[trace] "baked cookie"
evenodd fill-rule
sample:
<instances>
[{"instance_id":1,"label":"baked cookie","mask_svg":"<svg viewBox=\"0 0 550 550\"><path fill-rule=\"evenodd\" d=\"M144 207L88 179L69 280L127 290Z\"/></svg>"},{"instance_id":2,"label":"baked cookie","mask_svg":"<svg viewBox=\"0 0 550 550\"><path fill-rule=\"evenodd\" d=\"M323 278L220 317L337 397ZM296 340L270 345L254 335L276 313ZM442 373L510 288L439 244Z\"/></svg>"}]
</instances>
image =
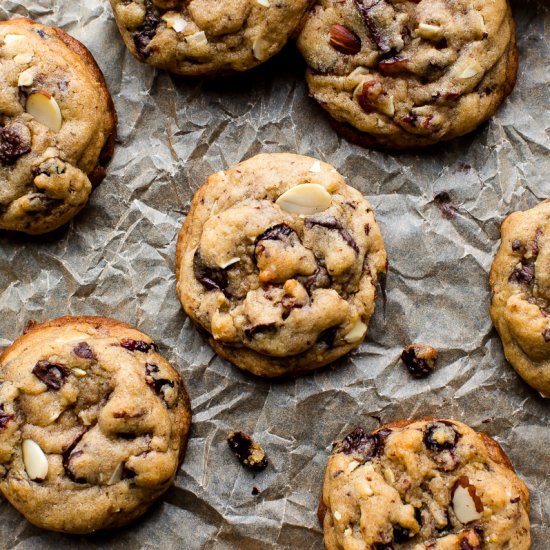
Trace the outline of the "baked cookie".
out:
<instances>
[{"instance_id":1,"label":"baked cookie","mask_svg":"<svg viewBox=\"0 0 550 550\"><path fill-rule=\"evenodd\" d=\"M136 519L169 487L184 456L191 419L189 400L179 374L160 354L150 338L129 325L100 317L64 317L34 327L10 346L0 357L0 492L32 523L42 528L69 533L89 533L99 529L120 527Z\"/></svg>"},{"instance_id":2,"label":"baked cookie","mask_svg":"<svg viewBox=\"0 0 550 550\"><path fill-rule=\"evenodd\" d=\"M213 336L210 341L216 352L239 367L260 376L272 377L300 374L327 364L360 345L366 334L368 322L374 310L378 274L386 271L386 254L379 228L370 205L358 191L348 186L334 168L311 158L290 154L262 154L225 171L214 174L196 194L179 236L177 251L177 293L188 315Z\"/></svg>"},{"instance_id":3,"label":"baked cookie","mask_svg":"<svg viewBox=\"0 0 550 550\"><path fill-rule=\"evenodd\" d=\"M512 214L502 223L502 240L490 271L490 283L492 294L490 313L493 322L502 340L505 356L522 378L545 397L550 399L550 199L529 210Z\"/></svg>"},{"instance_id":4,"label":"baked cookie","mask_svg":"<svg viewBox=\"0 0 550 550\"><path fill-rule=\"evenodd\" d=\"M476 0L319 0L309 17L299 37L298 45L308 64L307 78L311 94L331 116L334 126L347 138L365 146L401 149L417 148L466 134L493 115L506 96L510 94L515 84L517 69L517 55L514 20L507 0L482 1Z\"/></svg>"},{"instance_id":5,"label":"baked cookie","mask_svg":"<svg viewBox=\"0 0 550 550\"><path fill-rule=\"evenodd\" d=\"M459 422L446 420L426 419L418 421L404 421L390 424L368 434L359 427L334 445L325 474L322 502L319 508L319 518L324 527L326 550L525 550L530 547L529 496L527 487L516 475L511 463L498 444L491 438Z\"/></svg>"},{"instance_id":6,"label":"baked cookie","mask_svg":"<svg viewBox=\"0 0 550 550\"><path fill-rule=\"evenodd\" d=\"M0 23L0 228L38 234L54 230L67 222L85 206L93 186L98 185L105 176L105 167L112 155L117 121L116 113L102 74L90 52L79 42L60 29L44 26L27 19L13 19Z\"/></svg>"},{"instance_id":7,"label":"baked cookie","mask_svg":"<svg viewBox=\"0 0 550 550\"><path fill-rule=\"evenodd\" d=\"M281 50L300 23L312 0L110 0L120 32L128 48L137 59L153 66L184 76L196 77L247 70L265 61Z\"/></svg>"}]
</instances>

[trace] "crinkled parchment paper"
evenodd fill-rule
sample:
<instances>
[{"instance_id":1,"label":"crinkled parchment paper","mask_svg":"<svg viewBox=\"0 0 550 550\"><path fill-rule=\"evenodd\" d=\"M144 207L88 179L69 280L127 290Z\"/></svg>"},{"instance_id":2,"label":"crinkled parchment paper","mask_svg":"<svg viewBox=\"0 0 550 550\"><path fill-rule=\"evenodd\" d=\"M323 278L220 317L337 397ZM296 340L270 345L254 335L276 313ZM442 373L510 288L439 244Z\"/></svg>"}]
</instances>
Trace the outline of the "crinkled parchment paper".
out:
<instances>
[{"instance_id":1,"label":"crinkled parchment paper","mask_svg":"<svg viewBox=\"0 0 550 550\"><path fill-rule=\"evenodd\" d=\"M0 19L24 15L62 28L89 46L105 73L120 116L118 147L107 178L93 194L90 204L68 227L42 238L0 234L0 348L18 337L29 319L41 321L67 314L105 315L129 322L152 336L184 376L192 399L194 424L187 456L175 483L158 505L133 527L112 534L76 538L42 531L30 525L4 501L0 501L0 548L217 549L322 549L322 534L315 515L330 443L359 424L373 429L378 423L433 414L458 419L497 438L531 490L533 550L549 549L550 509L550 403L526 386L504 360L501 345L489 319L488 271L499 240L499 225L507 213L532 206L550 195L549 158L550 4L547 0L515 0L515 4L521 60L518 87L495 118L475 133L422 154L387 154L362 149L337 138L319 107L307 97L302 62L292 47L254 72L209 82L189 82L140 64L127 53L116 27L108 0L0 0ZM184 315L175 294L175 240L193 194L208 175L258 153L288 151L315 156L336 166L351 185L361 190L373 204L384 235L390 261L385 312L380 298L366 341L359 350L330 367L294 381L271 382L249 377L216 356ZM234 428L252 433L269 452L271 463L266 471L254 476L233 459L223 438ZM441 350L437 371L425 381L412 380L399 360L402 346L414 341L428 343ZM441 191L448 192L458 211L453 219L444 218L433 199Z\"/></svg>"}]
</instances>

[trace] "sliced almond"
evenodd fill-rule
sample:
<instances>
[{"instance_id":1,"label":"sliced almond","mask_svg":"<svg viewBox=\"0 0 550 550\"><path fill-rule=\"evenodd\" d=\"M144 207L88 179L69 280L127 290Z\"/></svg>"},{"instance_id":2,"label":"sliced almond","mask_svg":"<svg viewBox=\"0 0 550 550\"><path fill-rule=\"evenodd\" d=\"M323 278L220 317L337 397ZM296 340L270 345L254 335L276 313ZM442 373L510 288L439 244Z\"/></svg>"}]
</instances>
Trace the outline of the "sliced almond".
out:
<instances>
[{"instance_id":1,"label":"sliced almond","mask_svg":"<svg viewBox=\"0 0 550 550\"><path fill-rule=\"evenodd\" d=\"M11 34L7 34L4 39L4 43L6 46L10 46L20 44L26 40L24 35Z\"/></svg>"},{"instance_id":2,"label":"sliced almond","mask_svg":"<svg viewBox=\"0 0 550 550\"><path fill-rule=\"evenodd\" d=\"M259 5L266 7L270 7L270 3L269 0L256 0Z\"/></svg>"},{"instance_id":3,"label":"sliced almond","mask_svg":"<svg viewBox=\"0 0 550 550\"><path fill-rule=\"evenodd\" d=\"M253 46L253 53L255 58L261 61L267 59L269 55L269 51L271 44L270 42L260 37L254 41Z\"/></svg>"},{"instance_id":4,"label":"sliced almond","mask_svg":"<svg viewBox=\"0 0 550 550\"><path fill-rule=\"evenodd\" d=\"M26 64L31 62L33 58L33 54L28 52L27 53L23 53L19 54L14 57L14 61L18 64Z\"/></svg>"},{"instance_id":5,"label":"sliced almond","mask_svg":"<svg viewBox=\"0 0 550 550\"><path fill-rule=\"evenodd\" d=\"M294 214L309 215L321 212L329 208L332 202L331 196L321 184L301 184L293 187L284 193L277 199L276 204L284 211Z\"/></svg>"},{"instance_id":6,"label":"sliced almond","mask_svg":"<svg viewBox=\"0 0 550 550\"><path fill-rule=\"evenodd\" d=\"M471 78L475 76L481 72L483 70L480 64L476 61L473 61L460 73L459 78L462 79L466 79Z\"/></svg>"},{"instance_id":7,"label":"sliced almond","mask_svg":"<svg viewBox=\"0 0 550 550\"><path fill-rule=\"evenodd\" d=\"M351 473L360 466L360 462L354 460L350 462L348 466L348 472Z\"/></svg>"},{"instance_id":8,"label":"sliced almond","mask_svg":"<svg viewBox=\"0 0 550 550\"><path fill-rule=\"evenodd\" d=\"M484 507L480 499L477 495L475 486L471 485L468 476L461 476L455 484L452 495L452 503L453 509L457 518L461 523L466 524L481 519Z\"/></svg>"},{"instance_id":9,"label":"sliced almond","mask_svg":"<svg viewBox=\"0 0 550 550\"><path fill-rule=\"evenodd\" d=\"M87 372L85 370L78 368L73 368L71 372L77 377L81 378L87 376Z\"/></svg>"},{"instance_id":10,"label":"sliced almond","mask_svg":"<svg viewBox=\"0 0 550 550\"><path fill-rule=\"evenodd\" d=\"M124 465L122 462L118 464L110 478L107 484L109 485L113 485L121 481L122 477L123 469Z\"/></svg>"},{"instance_id":11,"label":"sliced almond","mask_svg":"<svg viewBox=\"0 0 550 550\"><path fill-rule=\"evenodd\" d=\"M313 164L310 169L310 172L316 173L320 173L321 171L321 165L319 161L317 159Z\"/></svg>"},{"instance_id":12,"label":"sliced almond","mask_svg":"<svg viewBox=\"0 0 550 550\"><path fill-rule=\"evenodd\" d=\"M220 268L225 269L230 266L241 261L239 257L234 257L218 264Z\"/></svg>"},{"instance_id":13,"label":"sliced almond","mask_svg":"<svg viewBox=\"0 0 550 550\"><path fill-rule=\"evenodd\" d=\"M30 479L40 481L46 479L49 467L48 460L46 456L38 444L31 439L23 440L22 446L23 460L26 471Z\"/></svg>"},{"instance_id":14,"label":"sliced almond","mask_svg":"<svg viewBox=\"0 0 550 550\"><path fill-rule=\"evenodd\" d=\"M62 115L58 103L52 95L45 91L41 90L31 94L27 99L26 111L40 123L46 126L56 133L60 131L62 124Z\"/></svg>"},{"instance_id":15,"label":"sliced almond","mask_svg":"<svg viewBox=\"0 0 550 550\"><path fill-rule=\"evenodd\" d=\"M336 511L333 514L334 518L338 521L340 521L342 517L340 512Z\"/></svg>"},{"instance_id":16,"label":"sliced almond","mask_svg":"<svg viewBox=\"0 0 550 550\"><path fill-rule=\"evenodd\" d=\"M355 343L361 340L365 335L367 331L367 325L358 319L350 331L344 336L344 340L349 343Z\"/></svg>"},{"instance_id":17,"label":"sliced almond","mask_svg":"<svg viewBox=\"0 0 550 550\"><path fill-rule=\"evenodd\" d=\"M417 35L423 38L430 40L437 40L441 39L443 35L443 31L441 27L434 25L424 23L420 23L418 27L415 31Z\"/></svg>"},{"instance_id":18,"label":"sliced almond","mask_svg":"<svg viewBox=\"0 0 550 550\"><path fill-rule=\"evenodd\" d=\"M186 41L191 45L196 46L201 46L206 45L208 44L208 40L204 31L200 31L186 37Z\"/></svg>"},{"instance_id":19,"label":"sliced almond","mask_svg":"<svg viewBox=\"0 0 550 550\"><path fill-rule=\"evenodd\" d=\"M172 29L176 32L182 32L188 27L189 23L181 14L174 12L166 12L161 18L167 23L167 27Z\"/></svg>"},{"instance_id":20,"label":"sliced almond","mask_svg":"<svg viewBox=\"0 0 550 550\"><path fill-rule=\"evenodd\" d=\"M18 82L18 86L20 87L25 86L31 86L34 80L34 70L33 68L29 68L19 74Z\"/></svg>"}]
</instances>

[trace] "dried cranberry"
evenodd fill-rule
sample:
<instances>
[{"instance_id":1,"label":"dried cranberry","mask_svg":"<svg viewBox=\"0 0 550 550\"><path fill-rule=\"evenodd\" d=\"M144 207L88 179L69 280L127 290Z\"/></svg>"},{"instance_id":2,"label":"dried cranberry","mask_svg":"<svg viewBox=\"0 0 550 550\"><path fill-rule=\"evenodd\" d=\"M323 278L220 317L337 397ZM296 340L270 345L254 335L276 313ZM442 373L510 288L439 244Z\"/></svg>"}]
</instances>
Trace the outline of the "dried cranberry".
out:
<instances>
[{"instance_id":1,"label":"dried cranberry","mask_svg":"<svg viewBox=\"0 0 550 550\"><path fill-rule=\"evenodd\" d=\"M72 470L71 465L71 461L77 457L82 456L83 452L81 451L74 451L75 448L87 432L87 428L82 428L81 432L73 441L67 448L63 453L63 465L68 478L77 483L82 484L88 481L84 478L78 478Z\"/></svg>"},{"instance_id":2,"label":"dried cranberry","mask_svg":"<svg viewBox=\"0 0 550 550\"><path fill-rule=\"evenodd\" d=\"M532 248L532 252L535 258L536 257L537 257L539 253L540 249L539 248L539 238L541 237L543 233L541 229L538 229L536 232L535 237L533 241Z\"/></svg>"},{"instance_id":3,"label":"dried cranberry","mask_svg":"<svg viewBox=\"0 0 550 550\"><path fill-rule=\"evenodd\" d=\"M319 215L320 216L308 217L305 221L305 226L309 228L316 226L324 227L326 229L338 231L344 241L357 253L359 253L359 247L347 229L333 216Z\"/></svg>"},{"instance_id":4,"label":"dried cranberry","mask_svg":"<svg viewBox=\"0 0 550 550\"><path fill-rule=\"evenodd\" d=\"M194 274L197 280L208 290L212 290L223 291L227 288L229 283L227 274L225 270L217 267L213 268L206 265L200 253L200 249L197 249L194 254L193 263Z\"/></svg>"},{"instance_id":5,"label":"dried cranberry","mask_svg":"<svg viewBox=\"0 0 550 550\"><path fill-rule=\"evenodd\" d=\"M82 342L77 344L73 349L74 354L83 359L95 360L96 358L91 348L87 342Z\"/></svg>"},{"instance_id":6,"label":"dried cranberry","mask_svg":"<svg viewBox=\"0 0 550 550\"><path fill-rule=\"evenodd\" d=\"M0 163L5 166L9 166L14 164L18 158L27 153L31 150L31 145L30 134L27 128L21 124L15 122L14 124L0 128Z\"/></svg>"},{"instance_id":7,"label":"dried cranberry","mask_svg":"<svg viewBox=\"0 0 550 550\"><path fill-rule=\"evenodd\" d=\"M253 440L249 435L242 432L233 432L228 435L227 440L229 447L243 466L253 470L260 471L266 468L268 464L267 456L265 452L258 443Z\"/></svg>"},{"instance_id":8,"label":"dried cranberry","mask_svg":"<svg viewBox=\"0 0 550 550\"><path fill-rule=\"evenodd\" d=\"M0 405L0 430L1 430L5 429L8 423L13 417L12 415L5 413L3 405Z\"/></svg>"},{"instance_id":9,"label":"dried cranberry","mask_svg":"<svg viewBox=\"0 0 550 550\"><path fill-rule=\"evenodd\" d=\"M57 391L64 385L69 373L69 369L62 365L51 363L48 361L43 360L38 362L31 372L44 383L49 388Z\"/></svg>"},{"instance_id":10,"label":"dried cranberry","mask_svg":"<svg viewBox=\"0 0 550 550\"><path fill-rule=\"evenodd\" d=\"M513 240L511 244L513 252L514 251L522 251L523 249L523 244L520 240L516 239L514 240Z\"/></svg>"},{"instance_id":11,"label":"dried cranberry","mask_svg":"<svg viewBox=\"0 0 550 550\"><path fill-rule=\"evenodd\" d=\"M292 235L296 235L295 231L291 228L285 224L278 224L269 228L256 238L256 244L263 240L281 240Z\"/></svg>"},{"instance_id":12,"label":"dried cranberry","mask_svg":"<svg viewBox=\"0 0 550 550\"><path fill-rule=\"evenodd\" d=\"M125 339L120 342L121 347L133 352L134 351L138 351L146 353L153 348L156 352L158 350L157 346L153 343L149 344L143 341L136 340L130 339Z\"/></svg>"},{"instance_id":13,"label":"dried cranberry","mask_svg":"<svg viewBox=\"0 0 550 550\"><path fill-rule=\"evenodd\" d=\"M534 280L535 276L535 272L534 265L531 261L527 263L523 263L515 268L509 278L509 282L516 282L522 284L530 285Z\"/></svg>"},{"instance_id":14,"label":"dried cranberry","mask_svg":"<svg viewBox=\"0 0 550 550\"><path fill-rule=\"evenodd\" d=\"M158 25L160 24L160 20L154 13L148 13L142 26L138 31L134 32L133 37L134 43L138 53L141 57L146 58L150 55L148 48L149 44L156 34Z\"/></svg>"},{"instance_id":15,"label":"dried cranberry","mask_svg":"<svg viewBox=\"0 0 550 550\"><path fill-rule=\"evenodd\" d=\"M384 449L385 441L391 430L385 429L379 431L374 434L367 434L360 426L345 437L343 441L337 446L337 452L342 452L345 454L350 454L356 452L362 454L367 461L381 455Z\"/></svg>"},{"instance_id":16,"label":"dried cranberry","mask_svg":"<svg viewBox=\"0 0 550 550\"><path fill-rule=\"evenodd\" d=\"M460 435L450 423L444 422L435 422L427 425L424 437L424 443L428 449L440 452L444 450L451 450L455 448Z\"/></svg>"}]
</instances>

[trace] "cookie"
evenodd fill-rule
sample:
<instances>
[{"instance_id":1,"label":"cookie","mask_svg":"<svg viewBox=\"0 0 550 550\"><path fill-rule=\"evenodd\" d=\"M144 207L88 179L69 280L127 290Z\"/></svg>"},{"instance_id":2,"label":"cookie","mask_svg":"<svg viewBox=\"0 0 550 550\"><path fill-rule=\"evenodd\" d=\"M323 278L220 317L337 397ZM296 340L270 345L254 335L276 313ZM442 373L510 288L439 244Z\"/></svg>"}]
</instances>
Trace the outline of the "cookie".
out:
<instances>
[{"instance_id":1,"label":"cookie","mask_svg":"<svg viewBox=\"0 0 550 550\"><path fill-rule=\"evenodd\" d=\"M498 550L506 549L526 550L530 547L529 496L527 487L517 476L507 456L493 439L459 422L447 420L426 419L418 421L404 421L390 424L370 433L358 428L334 445L325 473L322 501L319 508L319 517L324 527L326 550Z\"/></svg>"},{"instance_id":2,"label":"cookie","mask_svg":"<svg viewBox=\"0 0 550 550\"><path fill-rule=\"evenodd\" d=\"M334 126L343 136L364 146L398 149L418 148L466 134L491 117L515 85L517 69L517 53L514 22L508 0L480 1L460 0L320 0L309 16L299 37L298 46L308 65L307 77L310 93L330 115Z\"/></svg>"},{"instance_id":3,"label":"cookie","mask_svg":"<svg viewBox=\"0 0 550 550\"><path fill-rule=\"evenodd\" d=\"M169 487L184 456L191 419L189 400L179 374L160 354L150 338L129 325L102 317L64 317L34 327L10 346L0 357L0 491L10 503L32 523L42 528L69 533L88 533L101 529L120 527L136 519Z\"/></svg>"},{"instance_id":4,"label":"cookie","mask_svg":"<svg viewBox=\"0 0 550 550\"><path fill-rule=\"evenodd\" d=\"M297 28L310 4L311 0L130 0L110 0L118 26L128 49L139 60L151 65L180 75L192 77L207 76L247 70L265 61L280 51Z\"/></svg>"},{"instance_id":5,"label":"cookie","mask_svg":"<svg viewBox=\"0 0 550 550\"><path fill-rule=\"evenodd\" d=\"M79 42L60 29L44 26L27 19L13 19L0 23L0 229L14 230L34 234L49 232L63 225L76 215L86 204L93 187L99 184L105 175L105 167L112 155L116 130L117 116L102 73L89 51Z\"/></svg>"},{"instance_id":6,"label":"cookie","mask_svg":"<svg viewBox=\"0 0 550 550\"><path fill-rule=\"evenodd\" d=\"M301 374L327 364L360 345L366 334L368 322L374 310L378 274L386 271L386 255L381 234L370 205L357 190L349 187L333 167L312 158L290 154L261 154L226 171L214 174L196 194L179 236L177 251L177 292L186 313L212 336L210 342L217 353L244 370L266 377Z\"/></svg>"},{"instance_id":7,"label":"cookie","mask_svg":"<svg viewBox=\"0 0 550 550\"><path fill-rule=\"evenodd\" d=\"M502 224L502 239L490 271L491 301L490 313L493 322L502 340L505 356L520 376L531 386L540 392L543 397L550 398L550 199L529 210L510 214Z\"/></svg>"}]
</instances>

